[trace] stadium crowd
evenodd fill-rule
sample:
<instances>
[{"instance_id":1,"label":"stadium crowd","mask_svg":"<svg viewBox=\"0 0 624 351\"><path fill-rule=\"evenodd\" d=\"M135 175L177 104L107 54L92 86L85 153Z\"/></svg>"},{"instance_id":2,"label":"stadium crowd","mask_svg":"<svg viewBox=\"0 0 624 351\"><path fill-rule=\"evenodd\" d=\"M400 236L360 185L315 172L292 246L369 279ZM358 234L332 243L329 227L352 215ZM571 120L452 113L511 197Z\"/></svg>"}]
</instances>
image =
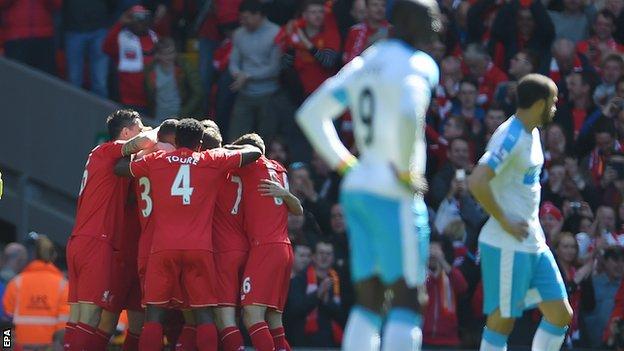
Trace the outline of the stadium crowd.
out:
<instances>
[{"instance_id":1,"label":"stadium crowd","mask_svg":"<svg viewBox=\"0 0 624 351\"><path fill-rule=\"evenodd\" d=\"M291 191L302 203L304 215L288 215L288 229L295 256L284 317L286 334L291 346L339 347L343 328L354 298L349 276L349 245L342 210L338 202L339 177L313 152L293 120L294 111L318 86L376 41L386 38L393 28L385 19L392 0L268 0L260 1L222 0L118 1L96 0L0 0L0 38L5 56L25 63L141 112L144 123L155 125L172 116L214 119L227 142L254 130L267 141L267 157L287 166ZM425 346L477 347L484 321L477 244L478 233L488 216L467 190L466 178L479 159L492 133L514 110L516 81L533 71L550 76L558 85L560 93L555 122L542 130L545 164L541 174L542 198L539 217L566 284L575 314L565 347L624 349L624 67L624 0L440 0L443 17L443 36L426 50L439 64L441 75L427 118L429 192L427 196L432 231L427 289L429 297L423 328ZM5 246L0 273L0 288L10 287L13 278L37 268L36 260L26 266L27 252L18 243ZM527 311L509 341L513 345L527 345L540 319L539 311ZM335 120L343 142L354 150L349 113ZM4 314L15 314L8 288L4 295Z\"/></svg>"}]
</instances>

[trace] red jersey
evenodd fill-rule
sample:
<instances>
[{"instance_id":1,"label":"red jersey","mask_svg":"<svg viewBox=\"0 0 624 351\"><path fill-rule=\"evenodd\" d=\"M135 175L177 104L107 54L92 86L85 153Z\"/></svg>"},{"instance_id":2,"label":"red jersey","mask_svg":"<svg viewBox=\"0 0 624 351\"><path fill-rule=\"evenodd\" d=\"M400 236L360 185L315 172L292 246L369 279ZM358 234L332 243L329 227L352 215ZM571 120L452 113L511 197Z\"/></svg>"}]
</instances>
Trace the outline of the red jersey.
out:
<instances>
[{"instance_id":1,"label":"red jersey","mask_svg":"<svg viewBox=\"0 0 624 351\"><path fill-rule=\"evenodd\" d=\"M121 235L115 235L113 247L123 253L124 258L136 259L139 237L141 230L139 215L139 211L135 197L136 189L136 184L131 181L129 185L128 196L124 204L123 226L120 231Z\"/></svg>"},{"instance_id":2,"label":"red jersey","mask_svg":"<svg viewBox=\"0 0 624 351\"><path fill-rule=\"evenodd\" d=\"M104 240L113 244L114 235L120 230L123 225L124 212L127 199L129 184L129 179L116 176L113 172L113 167L122 156L123 143L115 141L105 143L94 148L89 155L82 178L78 200L75 224L71 236L88 236Z\"/></svg>"},{"instance_id":3,"label":"red jersey","mask_svg":"<svg viewBox=\"0 0 624 351\"><path fill-rule=\"evenodd\" d=\"M149 222L154 222L153 241L151 247L151 253L166 250L212 250L212 225L214 209L218 191L228 171L241 165L242 157L240 152L218 149L201 152L195 152L187 148L180 148L171 152L159 151L146 156L142 159L131 163L130 170L135 178L149 177L151 187L153 206L152 218Z\"/></svg>"},{"instance_id":4,"label":"red jersey","mask_svg":"<svg viewBox=\"0 0 624 351\"><path fill-rule=\"evenodd\" d=\"M255 162L237 171L242 180L243 190L244 228L249 241L250 245L255 246L272 243L290 243L288 236L287 222L288 218L288 209L284 203L283 199L264 196L258 191L258 187L263 179L270 179L278 182L288 189L287 172L283 166L276 161L268 159L263 156Z\"/></svg>"},{"instance_id":5,"label":"red jersey","mask_svg":"<svg viewBox=\"0 0 624 351\"><path fill-rule=\"evenodd\" d=\"M217 252L234 251L232 250L245 251L249 250L249 244L244 232L244 225L242 204L243 186L241 178L235 174L229 173L220 188L217 197L214 216L213 229L213 240L214 250Z\"/></svg>"},{"instance_id":6,"label":"red jersey","mask_svg":"<svg viewBox=\"0 0 624 351\"><path fill-rule=\"evenodd\" d=\"M153 210L153 204L151 188L151 184L148 177L141 177L134 180L135 184L135 188L138 216L140 224L140 233L138 251L138 257L147 257L150 251L153 235L153 229L154 227L151 214Z\"/></svg>"}]
</instances>

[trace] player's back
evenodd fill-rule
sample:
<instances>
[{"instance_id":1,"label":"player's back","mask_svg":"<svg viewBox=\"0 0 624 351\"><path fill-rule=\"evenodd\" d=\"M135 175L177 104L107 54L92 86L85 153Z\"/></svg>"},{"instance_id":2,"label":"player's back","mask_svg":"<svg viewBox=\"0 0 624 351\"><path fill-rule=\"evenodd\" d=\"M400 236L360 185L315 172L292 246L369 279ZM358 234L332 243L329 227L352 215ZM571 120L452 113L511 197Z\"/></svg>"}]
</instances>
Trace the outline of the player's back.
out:
<instances>
[{"instance_id":1,"label":"player's back","mask_svg":"<svg viewBox=\"0 0 624 351\"><path fill-rule=\"evenodd\" d=\"M108 142L94 148L89 155L82 178L77 206L76 219L72 232L72 236L89 236L102 239L112 243L116 232L120 230L123 225L124 213L124 208L127 198L129 183L128 179L116 176L113 172L113 167L122 156L123 143L117 142Z\"/></svg>"},{"instance_id":2,"label":"player's back","mask_svg":"<svg viewBox=\"0 0 624 351\"><path fill-rule=\"evenodd\" d=\"M157 152L147 156L142 160L132 163L132 173L137 177L148 176L151 186L153 205L152 220L154 224L154 234L151 252L166 250L190 250L195 249L212 250L212 223L214 208L218 190L227 171L240 165L240 154L231 154L221 149L199 152L195 152L186 148L180 148L171 152Z\"/></svg>"},{"instance_id":3,"label":"player's back","mask_svg":"<svg viewBox=\"0 0 624 351\"><path fill-rule=\"evenodd\" d=\"M242 206L243 198L243 184L241 178L234 173L230 172L224 180L218 192L214 216L213 227L213 241L215 252L221 252L235 250L248 250L249 244L244 232L244 214Z\"/></svg>"},{"instance_id":4,"label":"player's back","mask_svg":"<svg viewBox=\"0 0 624 351\"><path fill-rule=\"evenodd\" d=\"M287 224L288 218L288 209L283 199L266 196L262 196L258 189L262 180L268 179L278 182L283 186L288 188L288 182L286 169L278 162L262 156L255 162L242 168L236 172L241 178L243 186L243 192L244 228L250 244L254 246L271 243L290 243L288 236Z\"/></svg>"},{"instance_id":5,"label":"player's back","mask_svg":"<svg viewBox=\"0 0 624 351\"><path fill-rule=\"evenodd\" d=\"M416 110L426 110L429 103L430 91L438 82L438 68L434 61L426 54L409 47L398 40L387 40L374 45L350 63L346 70L346 79L341 89L334 92L336 98L346 100L353 117L355 142L360 153L360 164L347 177L343 185L345 189L363 190L389 196L405 196L405 191L398 183L392 169L391 165L402 171L409 170L409 159L413 152L413 145L418 135L423 145L420 155L423 173L426 156L424 152L424 116L413 116ZM406 118L416 125L416 131L406 127ZM414 95L414 86L418 91Z\"/></svg>"}]
</instances>

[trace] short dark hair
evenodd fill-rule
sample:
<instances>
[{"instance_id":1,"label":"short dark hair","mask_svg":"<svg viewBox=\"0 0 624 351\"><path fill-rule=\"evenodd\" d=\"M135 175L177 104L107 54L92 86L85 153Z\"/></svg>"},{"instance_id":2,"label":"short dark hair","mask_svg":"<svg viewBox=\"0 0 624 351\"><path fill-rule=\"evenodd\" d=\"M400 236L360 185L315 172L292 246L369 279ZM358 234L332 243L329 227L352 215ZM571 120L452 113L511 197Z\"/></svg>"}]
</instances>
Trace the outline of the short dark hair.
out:
<instances>
[{"instance_id":1,"label":"short dark hair","mask_svg":"<svg viewBox=\"0 0 624 351\"><path fill-rule=\"evenodd\" d=\"M204 132L204 129L202 125L198 120L191 118L184 118L179 121L176 127L176 145L179 147L184 147L188 148L192 150L196 150L200 146Z\"/></svg>"},{"instance_id":2,"label":"short dark hair","mask_svg":"<svg viewBox=\"0 0 624 351\"><path fill-rule=\"evenodd\" d=\"M531 49L527 48L523 49L518 52L526 55L527 59L532 66L533 68L532 70L533 72L539 68L540 58L539 59L539 54L535 51Z\"/></svg>"},{"instance_id":3,"label":"short dark hair","mask_svg":"<svg viewBox=\"0 0 624 351\"><path fill-rule=\"evenodd\" d=\"M124 128L130 127L136 124L136 119L141 119L140 114L136 111L129 109L121 109L112 113L107 117L106 122L108 132L109 136L112 140L117 140L121 132Z\"/></svg>"},{"instance_id":4,"label":"short dark hair","mask_svg":"<svg viewBox=\"0 0 624 351\"><path fill-rule=\"evenodd\" d=\"M167 137L173 135L175 136L177 124L178 124L178 120L174 119L168 119L164 121L160 125L157 136L159 141L162 140Z\"/></svg>"},{"instance_id":5,"label":"short dark hair","mask_svg":"<svg viewBox=\"0 0 624 351\"><path fill-rule=\"evenodd\" d=\"M264 14L264 9L262 3L258 0L243 0L240 5L238 11L239 9L239 13L245 12L249 12L253 14L255 14L259 13Z\"/></svg>"},{"instance_id":6,"label":"short dark hair","mask_svg":"<svg viewBox=\"0 0 624 351\"><path fill-rule=\"evenodd\" d=\"M450 238L446 236L439 234L432 234L430 237L430 243L436 243L440 244L443 254L444 252L445 259L448 263L452 265L454 261L455 257L454 251L453 244Z\"/></svg>"},{"instance_id":7,"label":"short dark hair","mask_svg":"<svg viewBox=\"0 0 624 351\"><path fill-rule=\"evenodd\" d=\"M393 6L391 13L390 20L394 27L394 37L402 40L411 45L420 45L434 42L442 28L441 13L436 1L432 0L395 0Z\"/></svg>"},{"instance_id":8,"label":"short dark hair","mask_svg":"<svg viewBox=\"0 0 624 351\"><path fill-rule=\"evenodd\" d=\"M242 136L235 140L232 144L237 145L250 145L258 147L261 151L264 156L265 153L265 149L266 151L265 145L263 140L258 134L254 133L250 133Z\"/></svg>"},{"instance_id":9,"label":"short dark hair","mask_svg":"<svg viewBox=\"0 0 624 351\"><path fill-rule=\"evenodd\" d=\"M218 148L222 146L222 137L218 129L210 127L204 129L204 132L202 140L202 149L205 150Z\"/></svg>"},{"instance_id":10,"label":"short dark hair","mask_svg":"<svg viewBox=\"0 0 624 351\"><path fill-rule=\"evenodd\" d=\"M529 74L521 79L518 84L516 91L517 97L517 104L518 108L527 109L531 107L536 102L543 99L548 99L551 95L553 87L551 84L554 84L550 78L539 74Z\"/></svg>"},{"instance_id":11,"label":"short dark hair","mask_svg":"<svg viewBox=\"0 0 624 351\"><path fill-rule=\"evenodd\" d=\"M606 247L603 252L603 257L605 260L610 259L616 260L621 259L623 255L622 248L618 246L612 245L613 246Z\"/></svg>"},{"instance_id":12,"label":"short dark hair","mask_svg":"<svg viewBox=\"0 0 624 351\"><path fill-rule=\"evenodd\" d=\"M615 25L617 21L616 17L611 11L607 9L603 9L597 13L596 17L599 15L604 17L610 20L613 26L614 25Z\"/></svg>"}]
</instances>

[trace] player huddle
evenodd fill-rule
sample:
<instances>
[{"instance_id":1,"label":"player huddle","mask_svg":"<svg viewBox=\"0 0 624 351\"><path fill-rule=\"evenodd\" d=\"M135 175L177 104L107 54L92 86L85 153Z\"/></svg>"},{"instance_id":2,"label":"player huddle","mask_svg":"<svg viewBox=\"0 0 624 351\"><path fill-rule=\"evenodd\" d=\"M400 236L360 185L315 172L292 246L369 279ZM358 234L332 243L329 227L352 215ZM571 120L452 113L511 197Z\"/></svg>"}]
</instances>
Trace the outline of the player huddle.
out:
<instances>
[{"instance_id":1,"label":"player huddle","mask_svg":"<svg viewBox=\"0 0 624 351\"><path fill-rule=\"evenodd\" d=\"M244 322L256 350L290 350L284 334L281 318L287 296L293 256L287 231L287 212L301 214L303 210L298 199L289 192L286 171L282 165L264 157L264 141L256 134L243 135L232 144L223 146L219 128L211 121L200 122L194 119L168 120L154 130L145 130L138 113L130 110L118 110L106 118L111 141L93 148L87 160L79 194L76 222L67 246L69 285L70 319L66 326L65 350L105 350L122 310L128 310L129 328L123 350L162 350L164 325L170 309L183 310L185 326L175 346L176 350L244 350L243 339L236 323L237 308L241 308Z\"/></svg>"}]
</instances>

